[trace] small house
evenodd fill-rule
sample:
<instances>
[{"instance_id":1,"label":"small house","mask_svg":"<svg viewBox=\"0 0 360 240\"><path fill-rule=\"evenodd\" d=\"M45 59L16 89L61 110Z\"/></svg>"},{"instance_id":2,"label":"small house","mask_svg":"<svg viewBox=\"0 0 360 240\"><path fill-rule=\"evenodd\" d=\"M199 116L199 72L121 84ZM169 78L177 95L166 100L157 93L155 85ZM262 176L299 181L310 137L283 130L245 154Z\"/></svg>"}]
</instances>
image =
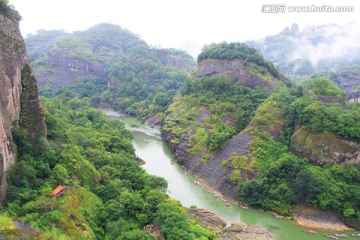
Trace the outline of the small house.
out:
<instances>
[{"instance_id":1,"label":"small house","mask_svg":"<svg viewBox=\"0 0 360 240\"><path fill-rule=\"evenodd\" d=\"M54 189L54 190L48 195L52 197L59 196L65 191L66 187L67 186L60 185Z\"/></svg>"}]
</instances>

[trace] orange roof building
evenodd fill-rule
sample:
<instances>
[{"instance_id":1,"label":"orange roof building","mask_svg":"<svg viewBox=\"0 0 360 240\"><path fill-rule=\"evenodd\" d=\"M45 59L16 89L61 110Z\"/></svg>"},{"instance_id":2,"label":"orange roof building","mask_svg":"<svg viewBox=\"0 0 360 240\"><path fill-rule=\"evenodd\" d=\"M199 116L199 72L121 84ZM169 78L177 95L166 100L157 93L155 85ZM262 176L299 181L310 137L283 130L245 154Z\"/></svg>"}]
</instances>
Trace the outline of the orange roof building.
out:
<instances>
[{"instance_id":1,"label":"orange roof building","mask_svg":"<svg viewBox=\"0 0 360 240\"><path fill-rule=\"evenodd\" d=\"M66 188L66 186L60 185L54 189L54 190L48 195L53 197L56 196L58 194Z\"/></svg>"}]
</instances>

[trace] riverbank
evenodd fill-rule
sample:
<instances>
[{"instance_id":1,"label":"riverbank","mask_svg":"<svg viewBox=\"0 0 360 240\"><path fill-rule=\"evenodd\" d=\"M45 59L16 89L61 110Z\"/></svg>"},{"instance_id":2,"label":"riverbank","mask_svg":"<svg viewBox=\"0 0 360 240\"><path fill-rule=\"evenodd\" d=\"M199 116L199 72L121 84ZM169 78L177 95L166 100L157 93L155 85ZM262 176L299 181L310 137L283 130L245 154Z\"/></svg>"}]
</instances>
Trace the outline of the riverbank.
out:
<instances>
[{"instance_id":1,"label":"riverbank","mask_svg":"<svg viewBox=\"0 0 360 240\"><path fill-rule=\"evenodd\" d=\"M136 154L147 162L143 166L145 170L154 175L160 176L168 181L168 192L171 197L180 201L185 207L189 208L195 206L199 208L208 209L216 214L230 224L232 222L240 222L250 226L260 226L276 236L276 240L286 240L290 239L297 240L307 239L308 240L319 240L324 239L322 233L332 234L328 231L316 230L317 234L310 234L302 231L309 227L303 227L290 220L275 218L272 214L250 208L245 211L246 206L233 201L232 195L231 198L220 193L221 189L216 190L212 188L202 179L190 177L194 175L188 171L181 165L175 164L174 157L166 142L162 140L158 134L154 134L155 129L144 125L130 117L120 117L132 133L134 137L133 142ZM230 206L228 206L224 203L224 198ZM152 143L147 145L145 141ZM240 205L244 207L243 209L239 207ZM130 127L135 125L139 127ZM251 230L249 227L246 231ZM244 239L252 239L251 237ZM201 184L196 184L195 181Z\"/></svg>"},{"instance_id":2,"label":"riverbank","mask_svg":"<svg viewBox=\"0 0 360 240\"><path fill-rule=\"evenodd\" d=\"M304 226L309 228L336 231L340 231L355 230L344 223L344 222L335 211L323 211L310 206L298 205L293 208L293 218L299 225Z\"/></svg>"},{"instance_id":3,"label":"riverbank","mask_svg":"<svg viewBox=\"0 0 360 240\"><path fill-rule=\"evenodd\" d=\"M297 224L303 227L314 229L323 230L327 230L336 232L354 230L356 230L346 225L344 222L335 211L323 211L310 206L298 205L293 208L293 215L290 217L284 217L274 212L270 211L263 211L279 219L293 220ZM213 188L203 179L198 177L193 174L183 166L184 171L185 175L190 175L196 179L194 184L205 188L208 193L219 199L227 206L231 203L236 205L246 210L249 207L245 204L237 201L230 197L225 195L219 191Z\"/></svg>"},{"instance_id":4,"label":"riverbank","mask_svg":"<svg viewBox=\"0 0 360 240\"><path fill-rule=\"evenodd\" d=\"M183 166L182 166L185 175L190 175L197 180L194 181L194 184L200 187L204 187L205 188L207 193L210 194L211 194L216 198L220 199L222 201L225 206L229 206L230 203L234 204L246 210L248 207L246 204L239 202L229 196L224 195L223 193L213 188L203 179L193 174Z\"/></svg>"},{"instance_id":5,"label":"riverbank","mask_svg":"<svg viewBox=\"0 0 360 240\"><path fill-rule=\"evenodd\" d=\"M232 239L245 240L251 239L252 240L275 240L276 236L265 229L259 226L252 226L246 225L242 223L236 222L228 223L222 219L214 213L208 210L192 207L188 209L188 218L197 222L201 226L217 234L216 239L223 240L228 240Z\"/></svg>"}]
</instances>

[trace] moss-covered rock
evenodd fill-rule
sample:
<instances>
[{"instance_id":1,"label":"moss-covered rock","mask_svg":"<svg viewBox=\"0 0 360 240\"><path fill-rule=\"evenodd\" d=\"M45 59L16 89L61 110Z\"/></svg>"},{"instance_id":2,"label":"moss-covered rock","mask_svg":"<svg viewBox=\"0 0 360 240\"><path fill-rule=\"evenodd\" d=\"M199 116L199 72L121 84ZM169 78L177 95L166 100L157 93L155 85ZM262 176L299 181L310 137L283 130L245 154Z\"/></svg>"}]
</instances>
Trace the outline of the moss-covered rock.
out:
<instances>
[{"instance_id":1,"label":"moss-covered rock","mask_svg":"<svg viewBox=\"0 0 360 240\"><path fill-rule=\"evenodd\" d=\"M291 150L295 152L298 156L306 157L314 163L318 165L322 165L328 163L335 164L346 164L352 162L356 163L360 163L360 143L346 139L343 139L333 134L321 133L314 133L308 130L304 127L297 129L291 138Z\"/></svg>"}]
</instances>

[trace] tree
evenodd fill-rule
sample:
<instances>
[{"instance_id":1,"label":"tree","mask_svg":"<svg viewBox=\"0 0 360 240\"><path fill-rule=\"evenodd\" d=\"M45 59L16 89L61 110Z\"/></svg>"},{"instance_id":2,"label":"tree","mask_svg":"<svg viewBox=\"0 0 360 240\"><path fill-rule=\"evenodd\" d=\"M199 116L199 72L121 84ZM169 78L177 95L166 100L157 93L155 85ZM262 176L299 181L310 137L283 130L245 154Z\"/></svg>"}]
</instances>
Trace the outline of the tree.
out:
<instances>
[{"instance_id":1,"label":"tree","mask_svg":"<svg viewBox=\"0 0 360 240\"><path fill-rule=\"evenodd\" d=\"M52 174L53 178L56 182L58 184L65 184L66 180L67 176L68 178L68 173L65 167L64 167L60 164L56 164L54 168L53 169Z\"/></svg>"}]
</instances>

